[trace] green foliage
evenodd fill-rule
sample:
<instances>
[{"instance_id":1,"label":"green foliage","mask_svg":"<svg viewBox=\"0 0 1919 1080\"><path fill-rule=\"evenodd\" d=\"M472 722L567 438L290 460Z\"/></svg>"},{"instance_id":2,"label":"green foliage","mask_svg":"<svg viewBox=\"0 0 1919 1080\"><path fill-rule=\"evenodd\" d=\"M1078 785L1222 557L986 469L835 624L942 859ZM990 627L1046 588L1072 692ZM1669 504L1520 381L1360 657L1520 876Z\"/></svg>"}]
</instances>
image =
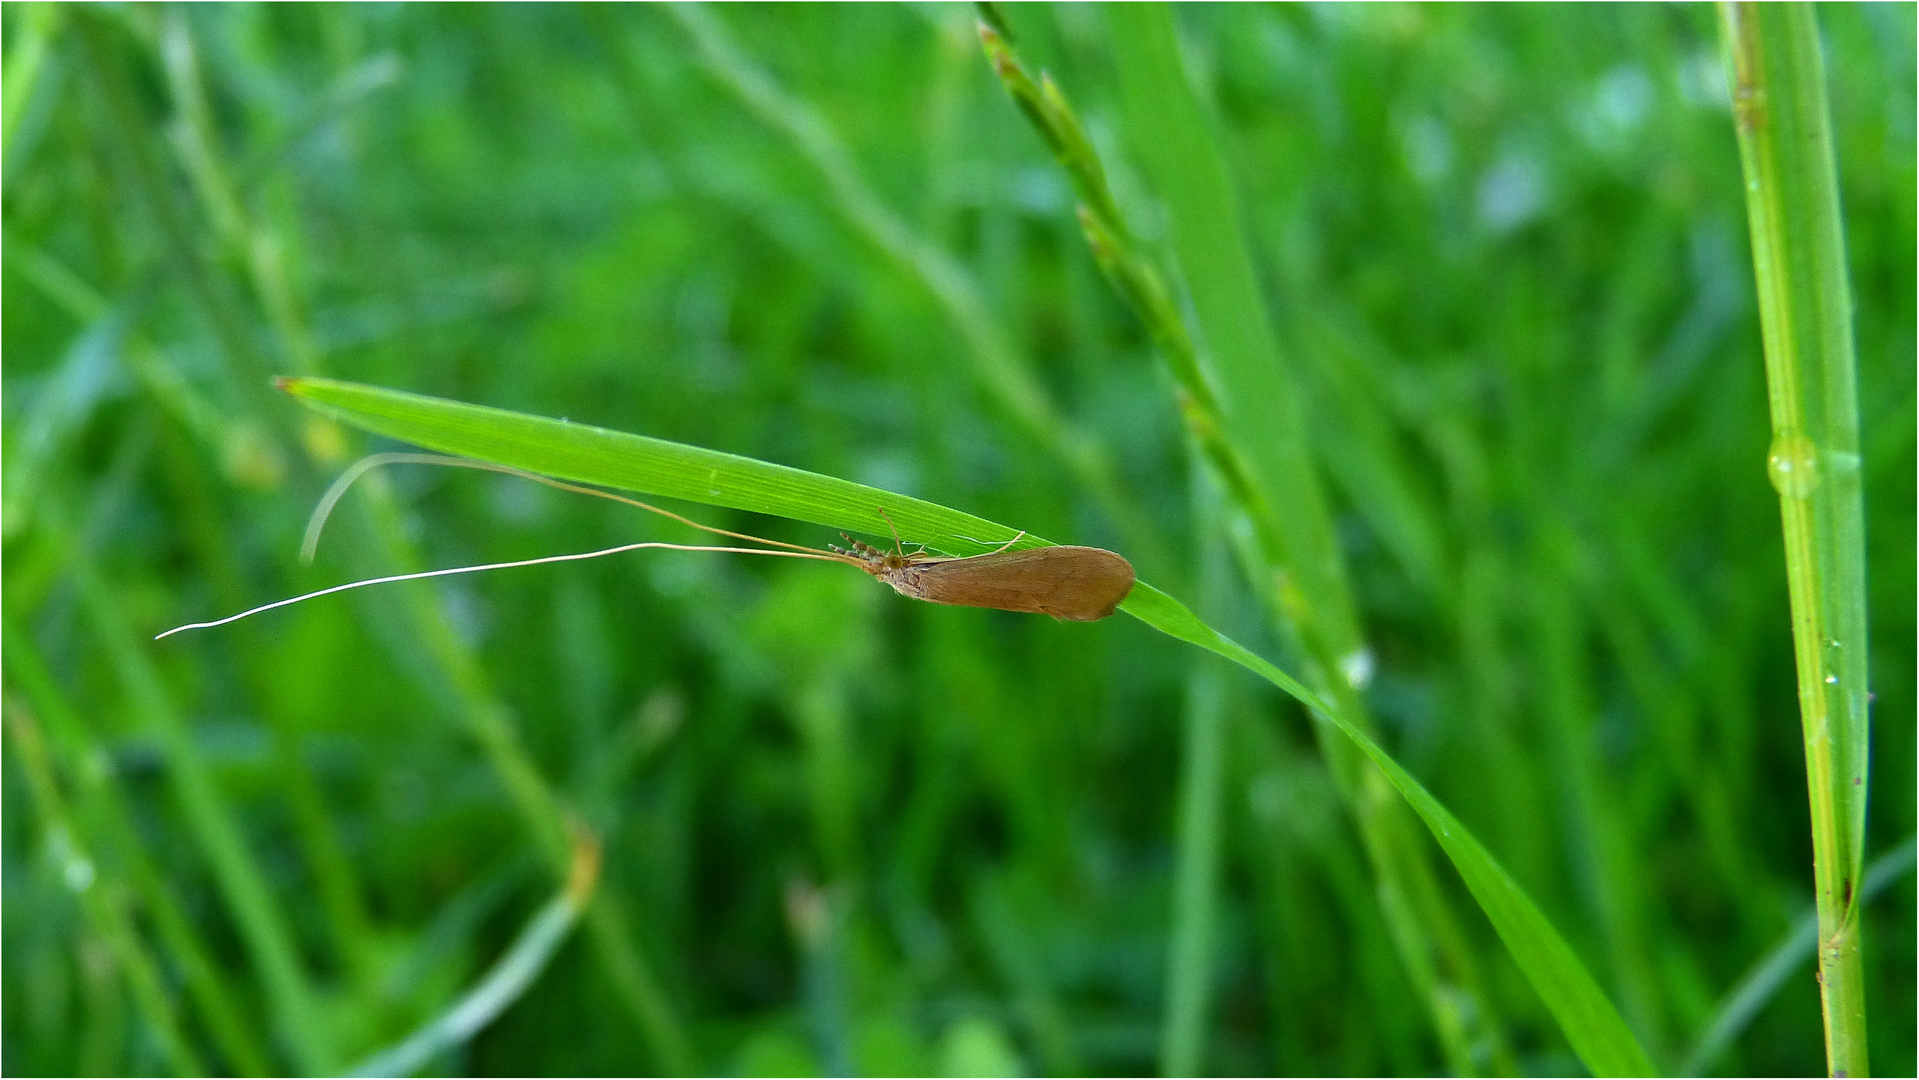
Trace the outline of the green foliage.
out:
<instances>
[{"instance_id":1,"label":"green foliage","mask_svg":"<svg viewBox=\"0 0 1919 1080\"><path fill-rule=\"evenodd\" d=\"M997 547L1001 538L1027 547L1014 530L925 502L803 471L630 434L331 380L288 379L282 387L356 427L423 446L561 478L840 526L878 528L883 508L905 540L961 555ZM1643 1075L1651 1070L1643 1052L1583 966L1530 900L1465 827L1337 707L1198 619L1185 605L1141 580L1120 609L1167 635L1218 653L1257 674L1328 720L1379 768L1431 830L1586 1064L1600 1075Z\"/></svg>"},{"instance_id":2,"label":"green foliage","mask_svg":"<svg viewBox=\"0 0 1919 1080\"><path fill-rule=\"evenodd\" d=\"M1234 674L1222 693L1218 775L1179 768L1197 654L1125 618L1087 625L909 603L836 566L663 551L332 597L207 633L147 644L157 630L360 576L685 537L677 525L501 476L396 467L354 489L312 569L294 560L307 510L367 441L269 391L270 374L335 377L637 433L923 498L886 505L908 535L953 551L991 542L946 506L1055 540L1113 547L1249 650L1309 670L1248 588L1201 588L1188 438L1169 377L1083 239L1071 181L993 75L965 9L797 7L763 11L529 7L5 8L5 497L4 1070L14 1073L341 1069L428 1032L436 1069L460 1072L1142 1072L1157 1068L1168 988L1197 1002L1203 1071L1430 1074L1452 1061L1382 910L1375 856L1292 700ZM1363 693L1377 746L1497 859L1663 1070L1706 1032L1726 1073L1810 1073L1823 1059L1811 957L1784 951L1814 895L1788 604L1739 166L1712 13L1697 8L1216 8L1179 10L1180 49L1223 156L1275 351L1288 366L1375 677ZM1913 7L1821 8L1859 360L1873 772L1864 853L1873 860L1913 833ZM1173 253L1177 220L1138 153L1111 29L1089 9L1007 7L1005 32L1067 92L1141 246ZM1457 922L1451 929L1523 1071L1577 1069L1561 1028L1477 904L1488 883L1406 832ZM1911 873L1864 897L1865 999L1877 1072L1914 1069ZM828 515L741 499L703 521L817 547L833 535L785 516L885 534L862 490ZM1217 787L1217 889L1175 884L1181 777ZM605 851L594 897L530 979L508 971L593 842ZM1175 890L1212 909L1209 944L1167 964ZM517 995L476 1034L448 1025L449 1009L509 984ZM1183 312L1217 301L1191 273L1165 282ZM1144 589L1127 610L1179 614Z\"/></svg>"}]
</instances>

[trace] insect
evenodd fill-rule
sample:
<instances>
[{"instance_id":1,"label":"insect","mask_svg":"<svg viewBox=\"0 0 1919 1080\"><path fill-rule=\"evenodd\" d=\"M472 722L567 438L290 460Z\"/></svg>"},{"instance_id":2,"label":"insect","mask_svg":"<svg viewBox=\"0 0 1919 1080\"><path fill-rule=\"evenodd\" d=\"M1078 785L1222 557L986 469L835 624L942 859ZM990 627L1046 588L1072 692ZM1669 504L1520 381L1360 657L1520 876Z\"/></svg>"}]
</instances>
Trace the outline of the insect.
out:
<instances>
[{"instance_id":1,"label":"insect","mask_svg":"<svg viewBox=\"0 0 1919 1080\"><path fill-rule=\"evenodd\" d=\"M1001 550L971 557L940 557L905 552L900 544L893 553L847 538L853 550L832 549L858 560L859 567L904 596L934 603L1051 615L1061 620L1094 621L1109 616L1131 591L1135 574L1129 562L1115 552L1085 546L1056 546L1014 551Z\"/></svg>"},{"instance_id":2,"label":"insect","mask_svg":"<svg viewBox=\"0 0 1919 1080\"><path fill-rule=\"evenodd\" d=\"M1053 546L1012 551L1007 550L1026 535L1023 531L994 551L975 556L949 557L907 552L883 507L879 511L894 533L895 550L885 552L843 534L851 548L814 549L715 528L634 499L492 463L427 454L391 453L367 456L346 471L321 499L307 528L301 559L310 563L323 525L348 486L375 466L405 462L467 467L519 477L563 490L600 497L653 512L708 533L763 545L758 548L639 541L594 551L385 576L350 582L266 604L221 619L182 625L156 635L156 640L189 630L217 627L263 612L340 592L374 585L491 570L597 558L642 549L724 552L822 560L855 566L907 597L940 604L1053 615L1060 620L1091 621L1109 617L1130 592L1135 579L1130 562L1112 551L1084 546Z\"/></svg>"}]
</instances>

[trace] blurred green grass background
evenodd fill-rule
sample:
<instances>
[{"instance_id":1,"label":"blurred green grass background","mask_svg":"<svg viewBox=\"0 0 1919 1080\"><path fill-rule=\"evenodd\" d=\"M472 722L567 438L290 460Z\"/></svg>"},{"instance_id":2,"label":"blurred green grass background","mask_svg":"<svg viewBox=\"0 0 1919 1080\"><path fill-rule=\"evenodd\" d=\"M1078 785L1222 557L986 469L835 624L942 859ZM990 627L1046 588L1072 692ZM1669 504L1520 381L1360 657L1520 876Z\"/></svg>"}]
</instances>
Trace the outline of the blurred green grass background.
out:
<instances>
[{"instance_id":1,"label":"blurred green grass background","mask_svg":"<svg viewBox=\"0 0 1919 1080\"><path fill-rule=\"evenodd\" d=\"M744 61L830 128L855 176L925 249L946 253L981 301L970 326L881 244L847 188L713 72L682 22L651 8L262 6L93 10L4 5L5 803L3 1068L7 1073L344 1070L397 1043L475 986L553 898L570 816L602 853L595 903L498 1019L426 1061L448 1073L1151 1073L1161 1062L1182 758L1195 712L1219 712L1219 868L1199 1061L1208 1073L1435 1073L1447 1059L1388 937L1363 849L1297 707L1236 676L1192 699L1193 654L1121 618L1091 626L908 603L839 568L659 552L325 600L200 636L147 644L154 631L364 574L582 550L667 533L637 513L490 475L394 470L305 569L294 558L308 509L364 442L268 393L270 372L321 373L662 436L906 491L1065 541L1113 546L1235 636L1278 652L1220 560L1168 378L1085 249L1065 178L993 79L965 7L781 7L710 11ZM1367 701L1391 750L1485 841L1573 944L1663 1070L1679 1069L1726 994L1811 907L1810 840L1783 564L1739 165L1709 7L1361 7L1183 8L1185 59L1215 115L1282 350L1296 375L1374 660ZM1820 7L1857 315L1876 719L1868 856L1908 847L1914 827L1914 6ZM1023 53L1068 88L1144 232L1156 221L1125 147L1107 23L1089 7L1011 10ZM1914 1072L1914 885L1907 871L1866 908L1874 1070ZM1578 1069L1552 1021L1442 861L1492 1016L1525 1073ZM1822 1068L1817 988L1807 953L1709 1071L1806 1074ZM1009 407L977 361L982 331L1035 378L1056 431ZM1059 464L1066 425L1112 463L1117 501ZM708 511L700 519L817 546L816 529Z\"/></svg>"}]
</instances>

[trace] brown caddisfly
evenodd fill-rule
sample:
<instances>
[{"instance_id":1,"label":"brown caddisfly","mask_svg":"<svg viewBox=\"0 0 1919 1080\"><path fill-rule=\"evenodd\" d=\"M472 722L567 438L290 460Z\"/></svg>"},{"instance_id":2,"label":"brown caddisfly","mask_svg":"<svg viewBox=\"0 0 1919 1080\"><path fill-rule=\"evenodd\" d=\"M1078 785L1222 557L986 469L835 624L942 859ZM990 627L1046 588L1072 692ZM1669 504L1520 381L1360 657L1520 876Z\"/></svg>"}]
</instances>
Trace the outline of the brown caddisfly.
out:
<instances>
[{"instance_id":1,"label":"brown caddisfly","mask_svg":"<svg viewBox=\"0 0 1919 1080\"><path fill-rule=\"evenodd\" d=\"M851 548L822 550L755 537L702 524L669 511L613 493L486 462L424 454L388 453L363 458L338 479L317 506L303 542L302 559L310 562L321 529L335 503L358 477L377 465L404 462L450 465L504 473L564 490L601 497L649 511L713 534L766 546L758 548L638 542L592 551L362 579L266 604L219 620L181 625L157 635L155 640L188 630L220 626L262 612L335 593L373 585L501 569L590 559L643 549L725 552L833 561L857 567L907 597L940 604L1052 615L1061 620L1092 621L1110 616L1131 590L1135 576L1129 561L1112 551L1080 545L1007 550L1026 535L1023 531L994 551L976 556L952 557L906 552L894 528L895 549L887 552L846 536Z\"/></svg>"},{"instance_id":2,"label":"brown caddisfly","mask_svg":"<svg viewBox=\"0 0 1919 1080\"><path fill-rule=\"evenodd\" d=\"M1061 620L1092 621L1110 616L1131 590L1135 575L1129 561L1111 551L1085 546L1054 546L1014 551L1004 550L968 557L943 557L904 552L896 534L896 549L890 553L850 539L853 549L842 553L858 560L858 566L902 595L934 603L1051 615Z\"/></svg>"}]
</instances>

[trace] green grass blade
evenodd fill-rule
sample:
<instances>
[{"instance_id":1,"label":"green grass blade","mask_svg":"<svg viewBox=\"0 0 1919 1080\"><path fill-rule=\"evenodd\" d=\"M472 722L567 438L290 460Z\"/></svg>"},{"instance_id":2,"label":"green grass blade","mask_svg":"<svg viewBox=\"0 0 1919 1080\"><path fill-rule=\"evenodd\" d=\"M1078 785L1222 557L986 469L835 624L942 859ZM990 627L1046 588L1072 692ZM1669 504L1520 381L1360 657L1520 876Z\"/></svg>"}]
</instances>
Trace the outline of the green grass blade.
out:
<instances>
[{"instance_id":1,"label":"green grass blade","mask_svg":"<svg viewBox=\"0 0 1919 1080\"><path fill-rule=\"evenodd\" d=\"M464 455L565 479L776 516L888 538L888 516L905 540L956 556L990 551L1019 535L1017 530L933 503L838 479L712 450L584 425L335 380L297 378L281 380L282 388L348 424L442 452ZM1047 541L1029 535L1014 547L1044 546Z\"/></svg>"},{"instance_id":2,"label":"green grass blade","mask_svg":"<svg viewBox=\"0 0 1919 1080\"><path fill-rule=\"evenodd\" d=\"M33 103L37 92L43 92L57 82L56 65L50 63L62 13L58 5L35 5L27 9L22 35L11 43L6 55L4 82L0 84L0 96L5 100L0 106L0 160L6 163L9 175L19 170L16 137L22 129L29 103Z\"/></svg>"},{"instance_id":3,"label":"green grass blade","mask_svg":"<svg viewBox=\"0 0 1919 1080\"><path fill-rule=\"evenodd\" d=\"M1281 641L1298 641L1306 680L1363 733L1374 729L1362 688L1373 655L1360 627L1343 557L1309 446L1298 379L1281 351L1260 290L1227 161L1185 70L1171 10L1163 4L1120 4L1108 8L1130 143L1167 211L1172 249L1191 301L1196 338L1203 340L1218 384L1218 420L1233 460L1245 462L1245 505L1261 537L1263 563L1248 575L1277 622ZM1378 785L1355 753L1322 732L1322 746L1365 839L1379 889L1380 907L1407 973L1425 1003L1451 1070L1463 1074L1473 1071L1473 1043L1489 1046L1495 1070L1506 1064L1505 1038L1449 905L1436 884L1425 850L1407 839L1412 827L1388 800L1374 799L1365 788Z\"/></svg>"},{"instance_id":4,"label":"green grass blade","mask_svg":"<svg viewBox=\"0 0 1919 1080\"><path fill-rule=\"evenodd\" d=\"M985 551L1017 535L1016 530L937 504L793 468L659 439L352 383L315 379L287 379L282 388L348 424L419 445L582 482L877 533L886 526L878 511L883 505L905 539L959 555ZM1523 890L1457 819L1371 739L1301 682L1206 625L1178 600L1141 581L1120 608L1159 631L1212 651L1256 673L1327 719L1377 765L1435 836L1588 1067L1600 1075L1650 1075L1652 1065L1625 1024L1585 968ZM1046 542L1030 535L1021 546Z\"/></svg>"},{"instance_id":5,"label":"green grass blade","mask_svg":"<svg viewBox=\"0 0 1919 1080\"><path fill-rule=\"evenodd\" d=\"M434 1057L472 1039L526 991L567 937L578 916L578 907L562 895L540 909L508 950L485 976L453 1005L399 1043L378 1052L348 1072L350 1076L411 1076L429 1065Z\"/></svg>"},{"instance_id":6,"label":"green grass blade","mask_svg":"<svg viewBox=\"0 0 1919 1080\"><path fill-rule=\"evenodd\" d=\"M1773 435L1768 468L1780 498L1813 831L1815 895L1819 916L1821 984L1829 1067L1834 1076L1868 1073L1861 906L1857 894L1863 870L1869 739L1865 550L1852 307L1818 28L1811 6L1734 4L1721 7L1747 197Z\"/></svg>"},{"instance_id":7,"label":"green grass blade","mask_svg":"<svg viewBox=\"0 0 1919 1080\"><path fill-rule=\"evenodd\" d=\"M1231 710L1227 669L1215 659L1193 664L1187 673L1180 769L1171 919L1161 1020L1160 1075L1169 1077L1206 1075L1208 1026L1212 998L1216 931L1219 914L1219 877L1226 792L1226 744ZM1224 537L1218 529L1220 515L1213 485L1200 470L1194 469L1196 536L1203 607L1216 612L1229 602L1234 580Z\"/></svg>"},{"instance_id":8,"label":"green grass blade","mask_svg":"<svg viewBox=\"0 0 1919 1080\"><path fill-rule=\"evenodd\" d=\"M289 918L267 883L266 873L244 837L238 820L143 647L127 625L106 581L86 562L76 562L75 569L84 602L95 623L95 632L125 690L131 707L160 744L177 797L212 870L263 985L277 1027L303 1072L318 1076L334 1071L334 1052L317 996L296 944Z\"/></svg>"},{"instance_id":9,"label":"green grass blade","mask_svg":"<svg viewBox=\"0 0 1919 1080\"><path fill-rule=\"evenodd\" d=\"M207 1076L206 1066L181 1031L177 1011L162 984L159 966L134 926L128 910L126 891L118 880L108 876L91 853L89 838L75 825L54 772L53 762L37 723L26 707L9 694L5 700L5 727L48 835L48 842L62 858L69 883L80 895L80 904L113 953L137 1008L150 1026L176 1076Z\"/></svg>"},{"instance_id":10,"label":"green grass blade","mask_svg":"<svg viewBox=\"0 0 1919 1080\"><path fill-rule=\"evenodd\" d=\"M1251 464L1253 485L1278 515L1277 544L1307 603L1288 610L1315 662L1337 673L1341 660L1363 647L1330 518L1308 450L1298 388L1280 353L1235 209L1237 196L1181 66L1171 13L1164 5L1111 5L1115 53L1125 98L1129 139L1167 208L1176 260L1185 278L1199 332L1218 379L1226 434Z\"/></svg>"},{"instance_id":11,"label":"green grass blade","mask_svg":"<svg viewBox=\"0 0 1919 1080\"><path fill-rule=\"evenodd\" d=\"M8 613L0 618L0 637L9 687L17 690L37 714L58 767L75 780L79 815L91 835L121 864L137 898L178 972L207 1032L223 1056L228 1074L265 1077L277 1073L258 1035L244 1019L225 975L215 966L214 953L192 921L173 887L161 875L142 845L130 807L115 772L89 767L102 751L71 700L61 688L35 644Z\"/></svg>"},{"instance_id":12,"label":"green grass blade","mask_svg":"<svg viewBox=\"0 0 1919 1080\"><path fill-rule=\"evenodd\" d=\"M1463 825L1440 802L1371 739L1289 675L1247 649L1217 633L1176 600L1141 583L1126 607L1130 613L1165 633L1222 655L1264 678L1324 716L1376 764L1432 832L1586 1066L1600 1076L1652 1076L1654 1068L1627 1025L1577 957L1522 888Z\"/></svg>"},{"instance_id":13,"label":"green grass blade","mask_svg":"<svg viewBox=\"0 0 1919 1080\"><path fill-rule=\"evenodd\" d=\"M282 352L296 370L307 370L321 359L286 261L287 252L302 247L297 229L269 211L256 213L237 196L236 172L229 167L201 79L193 36L186 19L165 19L159 57L181 122L169 142L197 197L200 223L208 226L273 327ZM513 799L535 840L558 872L565 868L564 811L509 721L508 714L466 646L452 630L444 609L423 590L407 590L407 609L420 650L454 690L456 716L478 742ZM158 217L235 374L264 366L264 354L246 327L246 315L210 265L201 258L186 226L192 217L163 181L152 139L127 139L130 169ZM587 933L622 1002L627 1005L666 1072L696 1072L683 1029L646 968L639 946L607 915L605 904L595 904ZM388 566L415 562L412 546L398 527L389 501L376 493L370 501L370 553ZM87 23L88 41L124 130L134 130L132 97L99 26ZM295 478L306 475L309 459L295 455L290 461ZM251 389L259 383L243 376L240 383Z\"/></svg>"},{"instance_id":14,"label":"green grass blade","mask_svg":"<svg viewBox=\"0 0 1919 1080\"><path fill-rule=\"evenodd\" d=\"M423 1070L437 1055L468 1042L514 1004L544 972L584 911L598 877L600 852L596 842L582 833L576 835L572 869L566 885L528 921L514 942L478 982L453 1004L401 1041L377 1052L347 1073L352 1076L407 1076Z\"/></svg>"}]
</instances>

